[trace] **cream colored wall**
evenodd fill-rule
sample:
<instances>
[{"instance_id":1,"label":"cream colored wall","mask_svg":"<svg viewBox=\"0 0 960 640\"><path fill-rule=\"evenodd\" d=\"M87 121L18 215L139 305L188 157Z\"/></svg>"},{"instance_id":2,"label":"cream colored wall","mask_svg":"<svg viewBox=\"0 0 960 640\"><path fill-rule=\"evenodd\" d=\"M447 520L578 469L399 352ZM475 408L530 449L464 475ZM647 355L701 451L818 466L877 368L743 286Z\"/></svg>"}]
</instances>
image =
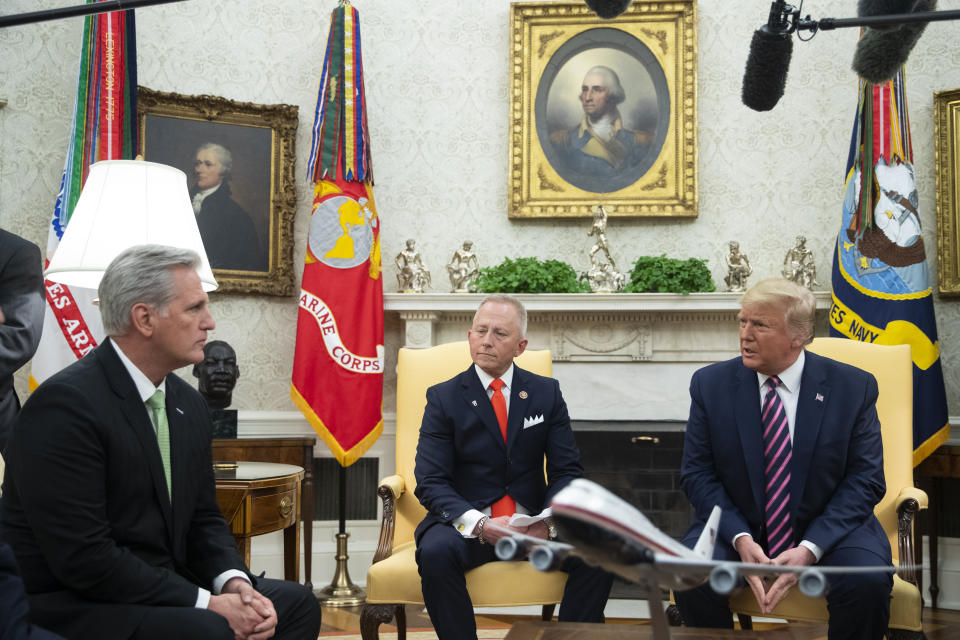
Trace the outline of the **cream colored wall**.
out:
<instances>
[{"instance_id":1,"label":"cream colored wall","mask_svg":"<svg viewBox=\"0 0 960 640\"><path fill-rule=\"evenodd\" d=\"M386 290L397 289L392 260L407 237L415 237L438 290L445 290L444 264L463 239L472 239L484 266L508 256L563 257L580 270L588 264L588 221L514 221L507 218L507 166L509 3L504 0L444 1L355 0L360 13L378 207L382 218ZM768 4L759 0L701 0L699 11L699 146L700 214L696 220L611 220L608 234L615 258L624 265L645 254L708 258L715 280L721 281L725 241L737 238L754 266L753 280L775 274L795 235L803 233L816 256L820 283L829 284L830 249L839 221L843 170L857 95L855 75L848 69L857 34L855 28L821 33L808 43L796 42L785 96L773 111L759 115L740 104L740 85L751 32L765 20ZM195 0L137 11L139 82L152 89L191 94L213 94L246 102L298 104L297 175L302 177L332 0L311 3L294 0ZM0 115L0 224L42 245L60 176L72 109L81 20L69 19L0 30L0 97L10 102ZM242 371L234 406L249 410L287 410L296 318L295 299L216 294L212 306L219 325L213 335L236 346ZM907 80L921 212L930 264L935 272L936 252L932 91L960 87L960 23L932 23L909 59ZM936 300L951 414L960 414L960 304ZM299 272L310 208L310 188L303 180L299 183L294 258ZM853 16L855 1L823 0L803 7L816 18ZM4 15L64 5L50 0L6 0ZM397 346L398 320L388 317L388 352ZM393 408L392 379L387 378L386 409Z\"/></svg>"}]
</instances>

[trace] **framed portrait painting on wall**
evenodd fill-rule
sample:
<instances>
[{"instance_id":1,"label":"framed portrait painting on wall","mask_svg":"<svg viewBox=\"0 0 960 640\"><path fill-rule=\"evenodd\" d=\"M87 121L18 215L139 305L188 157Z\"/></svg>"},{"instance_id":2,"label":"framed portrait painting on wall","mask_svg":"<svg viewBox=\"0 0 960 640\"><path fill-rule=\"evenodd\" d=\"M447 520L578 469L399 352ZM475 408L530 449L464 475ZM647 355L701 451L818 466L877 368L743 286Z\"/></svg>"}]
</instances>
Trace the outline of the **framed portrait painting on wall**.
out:
<instances>
[{"instance_id":1,"label":"framed portrait painting on wall","mask_svg":"<svg viewBox=\"0 0 960 640\"><path fill-rule=\"evenodd\" d=\"M960 295L960 180L957 175L960 170L960 89L934 92L935 152L938 234L938 257L939 291L942 295Z\"/></svg>"},{"instance_id":2,"label":"framed portrait painting on wall","mask_svg":"<svg viewBox=\"0 0 960 640\"><path fill-rule=\"evenodd\" d=\"M509 216L518 218L589 216L595 204L603 204L613 216L697 216L696 81L697 44L695 0L656 2L637 0L615 20L601 20L581 2L520 2L511 4L512 51Z\"/></svg>"},{"instance_id":3,"label":"framed portrait painting on wall","mask_svg":"<svg viewBox=\"0 0 960 640\"><path fill-rule=\"evenodd\" d=\"M187 176L190 195L204 247L221 291L289 295L293 293L293 223L296 209L295 162L295 138L299 108L291 105L259 105L206 95L192 96L161 92L138 87L138 119L141 150L146 160L172 166L182 170Z\"/></svg>"}]
</instances>

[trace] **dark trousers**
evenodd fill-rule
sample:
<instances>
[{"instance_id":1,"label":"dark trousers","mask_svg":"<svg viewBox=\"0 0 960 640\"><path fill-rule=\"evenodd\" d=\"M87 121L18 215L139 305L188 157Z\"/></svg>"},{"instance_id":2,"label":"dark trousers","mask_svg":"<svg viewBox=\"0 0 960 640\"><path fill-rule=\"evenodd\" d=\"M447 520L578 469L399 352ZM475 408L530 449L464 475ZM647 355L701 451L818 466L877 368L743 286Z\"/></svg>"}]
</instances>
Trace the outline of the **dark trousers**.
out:
<instances>
[{"instance_id":1,"label":"dark trousers","mask_svg":"<svg viewBox=\"0 0 960 640\"><path fill-rule=\"evenodd\" d=\"M416 552L424 599L431 621L440 640L475 640L477 636L473 607L466 587L465 572L496 559L493 546L481 543L474 538L466 539L450 525L437 524L428 528L420 538ZM569 557L562 568L568 575L559 614L560 621L581 622L604 622L603 612L613 580L612 575L601 569L586 564L577 558Z\"/></svg>"},{"instance_id":2,"label":"dark trousers","mask_svg":"<svg viewBox=\"0 0 960 640\"><path fill-rule=\"evenodd\" d=\"M168 640L173 637L182 640L233 640L234 635L225 618L210 610L190 607L143 607L145 611L141 623L130 640ZM277 613L278 622L274 638L278 640L316 640L321 624L321 608L314 595L305 586L292 582L258 577L256 589L271 600Z\"/></svg>"},{"instance_id":3,"label":"dark trousers","mask_svg":"<svg viewBox=\"0 0 960 640\"><path fill-rule=\"evenodd\" d=\"M878 640L885 635L889 621L890 599L893 577L888 573L871 573L867 574L827 574L828 586L826 597L829 615L828 640ZM707 583L694 589L674 593L675 599L685 625L693 627L732 628L733 624L727 596L716 594ZM881 566L889 564L889 558L885 559L870 551L857 548L839 548L824 555L818 566ZM739 561L739 554L728 545L717 542L714 559ZM744 581L743 588L749 588Z\"/></svg>"}]
</instances>

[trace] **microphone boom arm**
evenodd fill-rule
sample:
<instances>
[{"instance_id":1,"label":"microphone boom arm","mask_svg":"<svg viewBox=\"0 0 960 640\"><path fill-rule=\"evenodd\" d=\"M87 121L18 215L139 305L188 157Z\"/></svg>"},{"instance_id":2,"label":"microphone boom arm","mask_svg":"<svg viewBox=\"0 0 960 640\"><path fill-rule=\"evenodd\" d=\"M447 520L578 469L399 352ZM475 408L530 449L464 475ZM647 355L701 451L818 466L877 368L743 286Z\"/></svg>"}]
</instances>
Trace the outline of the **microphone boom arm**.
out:
<instances>
[{"instance_id":1,"label":"microphone boom arm","mask_svg":"<svg viewBox=\"0 0 960 640\"><path fill-rule=\"evenodd\" d=\"M850 27L869 27L886 26L910 23L942 21L960 19L960 10L948 10L944 11L922 12L850 18L825 18L819 21L800 20L799 29L827 30ZM805 26L807 22L811 22L811 26Z\"/></svg>"},{"instance_id":2,"label":"microphone boom arm","mask_svg":"<svg viewBox=\"0 0 960 640\"><path fill-rule=\"evenodd\" d=\"M88 4L17 14L0 16L0 28L33 23L61 18L115 11L123 11L148 6L183 1L181 0L107 0Z\"/></svg>"},{"instance_id":3,"label":"microphone boom arm","mask_svg":"<svg viewBox=\"0 0 960 640\"><path fill-rule=\"evenodd\" d=\"M790 33L802 31L810 31L814 33L820 30L824 31L850 27L872 27L891 26L912 23L922 23L960 19L960 10L933 11L858 17L852 18L826 18L819 20L811 20L809 14L804 18L800 18L798 8L790 4L786 4L784 0L775 0L771 4L768 27L777 26L779 33Z\"/></svg>"}]
</instances>

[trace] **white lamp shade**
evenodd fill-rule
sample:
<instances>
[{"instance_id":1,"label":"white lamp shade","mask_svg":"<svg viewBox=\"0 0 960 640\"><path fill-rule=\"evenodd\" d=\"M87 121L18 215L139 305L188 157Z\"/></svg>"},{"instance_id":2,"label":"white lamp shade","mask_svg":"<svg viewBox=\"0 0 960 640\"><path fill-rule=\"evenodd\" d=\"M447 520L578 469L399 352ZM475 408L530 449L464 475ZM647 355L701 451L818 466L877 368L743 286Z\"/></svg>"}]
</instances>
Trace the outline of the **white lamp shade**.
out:
<instances>
[{"instance_id":1,"label":"white lamp shade","mask_svg":"<svg viewBox=\"0 0 960 640\"><path fill-rule=\"evenodd\" d=\"M96 289L108 265L119 253L135 245L156 244L192 249L201 256L201 264L198 273L205 291L213 291L217 286L201 238L187 188L186 175L178 169L165 165L137 160L109 160L93 164L63 236L45 272L46 279L72 286Z\"/></svg>"}]
</instances>

